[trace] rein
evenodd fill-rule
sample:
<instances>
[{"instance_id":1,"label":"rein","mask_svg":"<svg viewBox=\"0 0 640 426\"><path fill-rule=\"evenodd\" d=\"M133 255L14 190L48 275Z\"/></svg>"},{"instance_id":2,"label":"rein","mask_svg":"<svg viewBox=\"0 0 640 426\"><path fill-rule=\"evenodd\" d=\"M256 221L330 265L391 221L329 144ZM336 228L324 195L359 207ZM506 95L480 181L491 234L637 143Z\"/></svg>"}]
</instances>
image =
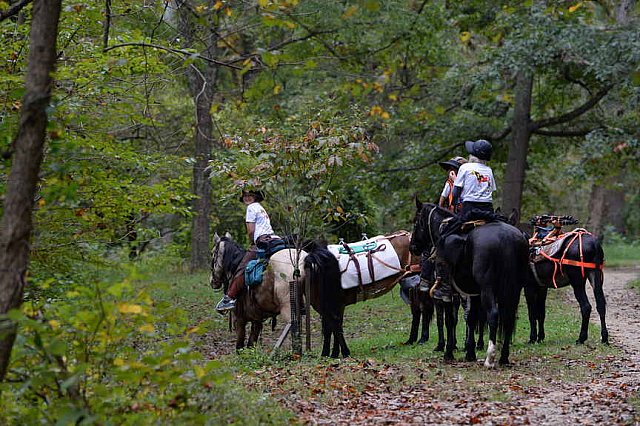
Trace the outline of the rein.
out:
<instances>
[{"instance_id":1,"label":"rein","mask_svg":"<svg viewBox=\"0 0 640 426\"><path fill-rule=\"evenodd\" d=\"M222 260L221 264L222 270L222 285L225 292L227 291L231 280L235 274L236 270L244 255L245 251L238 247L230 239L222 239L218 244L214 253L211 266L212 268L212 273L215 277L215 266L216 268L220 249L220 243L225 242L224 250L222 254ZM235 253L234 254L230 248L236 248Z\"/></svg>"}]
</instances>

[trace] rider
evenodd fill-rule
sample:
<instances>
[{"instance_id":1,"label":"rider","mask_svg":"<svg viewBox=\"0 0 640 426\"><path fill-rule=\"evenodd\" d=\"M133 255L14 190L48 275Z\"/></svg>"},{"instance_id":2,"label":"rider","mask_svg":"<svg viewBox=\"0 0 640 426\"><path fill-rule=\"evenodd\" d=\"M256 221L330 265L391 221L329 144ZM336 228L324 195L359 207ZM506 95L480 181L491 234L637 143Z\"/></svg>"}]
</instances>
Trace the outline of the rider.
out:
<instances>
[{"instance_id":1,"label":"rider","mask_svg":"<svg viewBox=\"0 0 640 426\"><path fill-rule=\"evenodd\" d=\"M466 163L468 161L462 157L457 156L446 161L438 163L447 173L447 179L445 183L439 199L439 206L447 209L453 212L456 210L453 201L453 194L454 182L457 176L458 171L461 165Z\"/></svg>"},{"instance_id":2,"label":"rider","mask_svg":"<svg viewBox=\"0 0 640 426\"><path fill-rule=\"evenodd\" d=\"M492 147L491 143L483 139L475 141L469 141L465 142L465 147L470 155L468 162L460 166L454 185L453 194L453 202L457 205L459 198L462 202L462 208L460 214L464 220L470 220L480 212L494 213L492 202L492 194L496 189L495 181L492 170L487 164L491 157L492 153Z\"/></svg>"},{"instance_id":3,"label":"rider","mask_svg":"<svg viewBox=\"0 0 640 426\"><path fill-rule=\"evenodd\" d=\"M245 221L247 234L251 243L243 258L237 268L228 290L224 297L216 306L216 311L223 312L235 308L236 299L239 294L244 288L245 280L244 271L249 261L257 257L257 245L273 237L274 232L271 226L269 215L259 202L264 201L264 195L262 191L244 190L239 200L247 206L246 210Z\"/></svg>"}]
</instances>

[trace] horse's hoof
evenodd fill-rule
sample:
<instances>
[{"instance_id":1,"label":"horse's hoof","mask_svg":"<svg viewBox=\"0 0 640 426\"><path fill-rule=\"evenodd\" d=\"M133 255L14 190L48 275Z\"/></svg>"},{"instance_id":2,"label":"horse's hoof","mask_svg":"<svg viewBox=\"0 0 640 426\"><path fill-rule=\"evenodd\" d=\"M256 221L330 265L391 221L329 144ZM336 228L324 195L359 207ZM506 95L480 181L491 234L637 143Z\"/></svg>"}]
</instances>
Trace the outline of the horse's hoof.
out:
<instances>
[{"instance_id":1,"label":"horse's hoof","mask_svg":"<svg viewBox=\"0 0 640 426\"><path fill-rule=\"evenodd\" d=\"M507 359L502 359L502 357L499 361L499 365L503 366L507 366L511 365L510 361Z\"/></svg>"},{"instance_id":2,"label":"horse's hoof","mask_svg":"<svg viewBox=\"0 0 640 426\"><path fill-rule=\"evenodd\" d=\"M409 340L407 341L402 345L408 346L411 345L415 343L415 340Z\"/></svg>"},{"instance_id":3,"label":"horse's hoof","mask_svg":"<svg viewBox=\"0 0 640 426\"><path fill-rule=\"evenodd\" d=\"M576 339L576 344L579 345L585 344L583 343L587 340L586 339L584 340L578 339L577 341Z\"/></svg>"},{"instance_id":4,"label":"horse's hoof","mask_svg":"<svg viewBox=\"0 0 640 426\"><path fill-rule=\"evenodd\" d=\"M444 351L444 346L439 345L434 348L434 352L440 352Z\"/></svg>"},{"instance_id":5,"label":"horse's hoof","mask_svg":"<svg viewBox=\"0 0 640 426\"><path fill-rule=\"evenodd\" d=\"M465 357L465 361L469 362L473 362L477 361L477 358L475 354L471 355L470 354L466 354Z\"/></svg>"},{"instance_id":6,"label":"horse's hoof","mask_svg":"<svg viewBox=\"0 0 640 426\"><path fill-rule=\"evenodd\" d=\"M529 339L528 344L532 345L536 343L536 340L534 339Z\"/></svg>"},{"instance_id":7,"label":"horse's hoof","mask_svg":"<svg viewBox=\"0 0 640 426\"><path fill-rule=\"evenodd\" d=\"M454 362L455 360L453 354L449 354L445 353L444 356L444 361L447 362Z\"/></svg>"}]
</instances>

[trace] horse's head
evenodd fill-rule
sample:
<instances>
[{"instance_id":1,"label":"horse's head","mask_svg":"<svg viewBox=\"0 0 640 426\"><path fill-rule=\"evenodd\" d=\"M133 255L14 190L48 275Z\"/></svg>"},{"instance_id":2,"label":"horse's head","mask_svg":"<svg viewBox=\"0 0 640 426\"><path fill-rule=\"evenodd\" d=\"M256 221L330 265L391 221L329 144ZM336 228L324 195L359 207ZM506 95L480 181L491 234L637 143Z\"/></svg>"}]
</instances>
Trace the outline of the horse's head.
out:
<instances>
[{"instance_id":1,"label":"horse's head","mask_svg":"<svg viewBox=\"0 0 640 426\"><path fill-rule=\"evenodd\" d=\"M210 267L210 286L214 289L218 289L222 287L226 290L238 264L243 254L243 250L232 241L229 232L223 237L219 237L216 232L214 239L214 247L212 251L212 255Z\"/></svg>"},{"instance_id":2,"label":"horse's head","mask_svg":"<svg viewBox=\"0 0 640 426\"><path fill-rule=\"evenodd\" d=\"M440 235L439 229L443 219L451 215L448 211L439 207L435 204L429 203L421 203L415 196L416 210L414 218L414 223L413 230L411 235L410 248L411 253L419 257L422 253L430 251L436 244Z\"/></svg>"}]
</instances>

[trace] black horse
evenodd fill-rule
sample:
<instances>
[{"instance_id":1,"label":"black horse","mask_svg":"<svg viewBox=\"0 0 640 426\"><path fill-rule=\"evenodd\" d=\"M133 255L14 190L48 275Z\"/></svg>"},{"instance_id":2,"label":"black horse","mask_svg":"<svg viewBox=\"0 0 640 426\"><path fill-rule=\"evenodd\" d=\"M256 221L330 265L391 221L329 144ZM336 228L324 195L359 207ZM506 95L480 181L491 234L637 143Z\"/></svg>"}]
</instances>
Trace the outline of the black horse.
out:
<instances>
[{"instance_id":1,"label":"black horse","mask_svg":"<svg viewBox=\"0 0 640 426\"><path fill-rule=\"evenodd\" d=\"M601 325L601 339L602 343L608 344L608 332L605 321L606 307L606 302L603 290L604 274L603 275L604 252L596 237L584 230L579 229L565 234L563 240L558 242L554 249L555 254L544 256L531 263L525 293L529 313L530 331L529 343L542 342L545 337L544 323L545 319L545 307L548 288L558 288L571 285L576 299L579 305L582 319L580 333L576 343L581 344L587 340L588 334L589 319L592 309L586 293L586 281L589 280L592 286Z\"/></svg>"},{"instance_id":2,"label":"black horse","mask_svg":"<svg viewBox=\"0 0 640 426\"><path fill-rule=\"evenodd\" d=\"M476 345L474 332L480 313L485 311L489 328L489 342L484 366L491 367L495 366L497 336L501 337L503 342L499 364L509 364L510 343L515 330L516 314L521 291L526 279L528 256L528 243L523 233L513 226L501 221L496 221L477 227L468 234L463 251L453 265L448 259L454 285L459 292L470 296L470 307L467 324L466 361L476 361ZM417 256L439 244L441 223L454 214L431 203L422 203L416 198L416 213L411 242L411 252Z\"/></svg>"},{"instance_id":3,"label":"black horse","mask_svg":"<svg viewBox=\"0 0 640 426\"><path fill-rule=\"evenodd\" d=\"M341 273L337 259L324 245L314 241L306 246L309 252L305 259L305 270L311 279L310 293L310 303L321 316L323 340L322 356L330 356L336 359L341 353L344 358L351 354L345 340L343 330L343 321L345 305L344 299L345 295L341 285ZM334 341L333 348L330 353L331 339L333 335Z\"/></svg>"}]
</instances>

